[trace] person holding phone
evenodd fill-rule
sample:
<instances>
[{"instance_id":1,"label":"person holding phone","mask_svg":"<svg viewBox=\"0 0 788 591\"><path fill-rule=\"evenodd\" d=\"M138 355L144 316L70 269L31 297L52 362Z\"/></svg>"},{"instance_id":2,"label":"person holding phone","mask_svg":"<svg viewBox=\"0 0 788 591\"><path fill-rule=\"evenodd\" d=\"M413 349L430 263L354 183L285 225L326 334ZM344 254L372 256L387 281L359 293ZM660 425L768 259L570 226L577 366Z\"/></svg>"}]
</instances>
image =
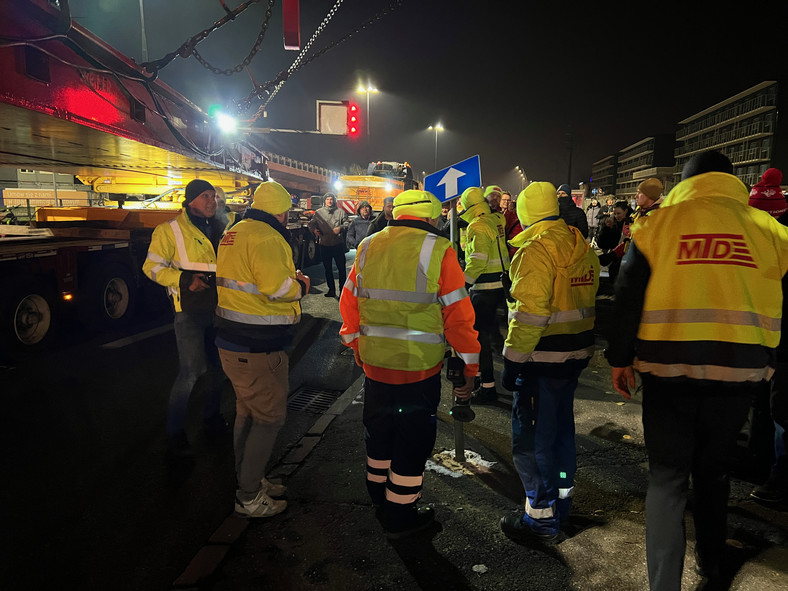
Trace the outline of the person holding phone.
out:
<instances>
[{"instance_id":1,"label":"person holding phone","mask_svg":"<svg viewBox=\"0 0 788 591\"><path fill-rule=\"evenodd\" d=\"M191 456L185 425L188 405L194 385L202 375L209 374L203 416L206 435L213 440L219 440L230 434L220 410L220 401L224 380L214 339L213 317L217 301L217 294L215 277L217 248L225 226L216 216L217 204L215 188L205 180L195 179L186 185L182 212L173 219L155 227L143 269L144 274L153 281L167 288L175 312L174 327L180 368L169 396L167 427L167 457L172 460Z\"/></svg>"}]
</instances>

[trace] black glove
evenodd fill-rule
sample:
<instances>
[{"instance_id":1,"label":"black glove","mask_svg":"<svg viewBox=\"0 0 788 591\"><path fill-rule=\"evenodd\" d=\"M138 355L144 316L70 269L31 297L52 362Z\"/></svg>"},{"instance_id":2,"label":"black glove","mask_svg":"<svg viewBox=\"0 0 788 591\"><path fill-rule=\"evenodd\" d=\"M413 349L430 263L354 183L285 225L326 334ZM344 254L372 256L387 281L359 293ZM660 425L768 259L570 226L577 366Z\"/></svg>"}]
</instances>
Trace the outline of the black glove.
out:
<instances>
[{"instance_id":1,"label":"black glove","mask_svg":"<svg viewBox=\"0 0 788 591\"><path fill-rule=\"evenodd\" d=\"M503 388L509 391L515 391L520 389L516 382L519 376L525 373L526 367L526 363L520 363L504 358L504 368L501 377L501 381Z\"/></svg>"}]
</instances>

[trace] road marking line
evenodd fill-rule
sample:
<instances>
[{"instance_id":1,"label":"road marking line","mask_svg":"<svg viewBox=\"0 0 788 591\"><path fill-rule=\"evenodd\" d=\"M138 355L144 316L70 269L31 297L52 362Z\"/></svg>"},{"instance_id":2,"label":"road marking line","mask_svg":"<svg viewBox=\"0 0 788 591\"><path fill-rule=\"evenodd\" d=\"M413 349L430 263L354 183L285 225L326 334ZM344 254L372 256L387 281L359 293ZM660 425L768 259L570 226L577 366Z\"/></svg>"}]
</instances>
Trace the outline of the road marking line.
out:
<instances>
[{"instance_id":1,"label":"road marking line","mask_svg":"<svg viewBox=\"0 0 788 591\"><path fill-rule=\"evenodd\" d=\"M100 348L105 349L116 349L121 348L142 340L173 330L173 325L165 325L144 332L107 343L101 345Z\"/></svg>"}]
</instances>

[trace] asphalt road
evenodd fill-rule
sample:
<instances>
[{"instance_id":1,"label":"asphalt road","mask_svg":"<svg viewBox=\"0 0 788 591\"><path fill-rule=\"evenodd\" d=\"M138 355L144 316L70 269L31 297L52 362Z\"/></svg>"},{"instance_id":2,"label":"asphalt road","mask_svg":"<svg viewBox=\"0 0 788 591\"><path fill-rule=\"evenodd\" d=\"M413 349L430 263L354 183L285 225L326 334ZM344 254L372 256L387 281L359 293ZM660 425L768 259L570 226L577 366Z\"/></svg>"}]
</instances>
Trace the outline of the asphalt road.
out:
<instances>
[{"instance_id":1,"label":"asphalt road","mask_svg":"<svg viewBox=\"0 0 788 591\"><path fill-rule=\"evenodd\" d=\"M304 316L297 345L291 355L291 406L270 465L281 473L290 490L288 512L269 520L252 522L227 549L217 567L193 586L208 589L514 589L640 589L645 587L644 508L647 466L637 397L626 404L610 388L610 371L602 356L604 330L613 323L608 300L599 300L598 352L582 376L575 403L579 468L572 525L565 540L553 549L517 547L501 535L496 523L502 514L522 508L523 492L510 460L509 397L504 395L496 406L476 408L477 419L464 427L465 447L492 464L460 478L448 477L441 464L455 447L448 383L444 384L434 465L426 475L424 500L437 506L442 527L430 539L399 545L386 543L370 510L363 485L363 428L360 422L359 370L336 336L340 323L337 301L323 296L322 268L312 267L313 294L304 300ZM3 450L0 579L3 589L169 589L182 578L232 512L234 479L231 447L206 442L198 429L200 392L196 391L189 432L195 451L194 463L174 468L165 461L164 428L169 388L178 370L175 343L167 317L141 318L129 334L84 335L33 361L0 369L4 410L0 417ZM754 476L743 469L731 488L731 536L740 546L740 567L732 588L762 590L788 588L788 514L785 507L762 507L748 498ZM300 463L287 465L286 458L302 449L305 435L325 417L326 407L343 396L352 398ZM230 383L224 389L223 411L230 420L234 413ZM689 562L685 582L696 584ZM740 466L751 460L742 446Z\"/></svg>"}]
</instances>

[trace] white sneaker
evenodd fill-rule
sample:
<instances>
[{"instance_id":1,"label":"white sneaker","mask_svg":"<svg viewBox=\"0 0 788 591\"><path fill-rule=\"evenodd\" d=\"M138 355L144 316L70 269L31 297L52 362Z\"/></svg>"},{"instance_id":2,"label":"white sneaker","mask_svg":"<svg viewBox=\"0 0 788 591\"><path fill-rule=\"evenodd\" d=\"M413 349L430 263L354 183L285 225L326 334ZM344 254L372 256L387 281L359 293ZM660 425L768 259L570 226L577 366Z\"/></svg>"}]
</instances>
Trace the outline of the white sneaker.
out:
<instances>
[{"instance_id":1,"label":"white sneaker","mask_svg":"<svg viewBox=\"0 0 788 591\"><path fill-rule=\"evenodd\" d=\"M276 483L272 483L265 478L262 478L261 483L262 490L268 495L272 497L279 497L284 495L287 489L285 485Z\"/></svg>"},{"instance_id":2,"label":"white sneaker","mask_svg":"<svg viewBox=\"0 0 788 591\"><path fill-rule=\"evenodd\" d=\"M275 500L270 498L262 488L253 500L248 502L241 502L236 495L235 502L235 513L241 516L249 518L268 517L273 516L282 512L286 509L288 503L284 500Z\"/></svg>"}]
</instances>

